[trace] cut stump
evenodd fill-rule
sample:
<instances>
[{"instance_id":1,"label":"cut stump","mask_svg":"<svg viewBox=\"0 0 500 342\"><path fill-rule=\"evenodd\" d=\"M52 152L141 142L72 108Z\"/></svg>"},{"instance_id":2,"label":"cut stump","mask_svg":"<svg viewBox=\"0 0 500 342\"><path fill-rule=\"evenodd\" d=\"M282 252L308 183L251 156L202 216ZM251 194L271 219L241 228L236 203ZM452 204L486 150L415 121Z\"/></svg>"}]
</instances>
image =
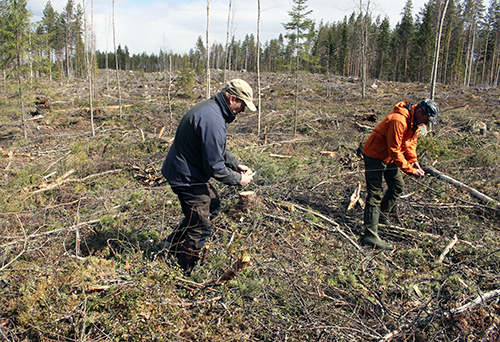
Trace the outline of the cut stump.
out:
<instances>
[{"instance_id":1,"label":"cut stump","mask_svg":"<svg viewBox=\"0 0 500 342\"><path fill-rule=\"evenodd\" d=\"M253 191L244 191L239 193L239 197L240 199L239 203L240 209L244 210L247 209L258 206L258 198L255 192Z\"/></svg>"}]
</instances>

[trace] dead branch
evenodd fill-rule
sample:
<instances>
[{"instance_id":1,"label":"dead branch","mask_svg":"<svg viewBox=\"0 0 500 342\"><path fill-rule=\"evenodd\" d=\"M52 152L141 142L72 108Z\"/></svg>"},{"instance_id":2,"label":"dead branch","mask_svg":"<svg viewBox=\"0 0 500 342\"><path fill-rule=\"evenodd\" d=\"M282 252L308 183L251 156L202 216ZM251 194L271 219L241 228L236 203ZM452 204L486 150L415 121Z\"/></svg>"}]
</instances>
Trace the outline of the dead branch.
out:
<instances>
[{"instance_id":1,"label":"dead branch","mask_svg":"<svg viewBox=\"0 0 500 342\"><path fill-rule=\"evenodd\" d=\"M470 302L460 307L446 311L442 313L443 316L448 317L451 315L460 313L472 308L479 304L481 304L493 298L500 296L500 290L497 289L484 294L480 295ZM440 312L431 312L425 317L414 322L410 324L405 324L401 326L397 329L385 335L383 338L379 339L380 342L389 340L396 335L404 331L415 327L419 327L427 325L432 318L437 316Z\"/></svg>"},{"instance_id":2,"label":"dead branch","mask_svg":"<svg viewBox=\"0 0 500 342\"><path fill-rule=\"evenodd\" d=\"M491 299L496 297L500 297L500 289L497 289L484 294L482 294L478 296L472 301L458 308L452 309L449 312L449 314L455 314L463 312L487 301Z\"/></svg>"},{"instance_id":3,"label":"dead branch","mask_svg":"<svg viewBox=\"0 0 500 342\"><path fill-rule=\"evenodd\" d=\"M470 187L469 186L454 179L437 170L430 166L428 166L423 168L425 172L429 174L445 181L454 185L459 188L465 189L474 197L478 199L482 202L486 204L492 204L498 206L498 202L484 194Z\"/></svg>"},{"instance_id":4,"label":"dead branch","mask_svg":"<svg viewBox=\"0 0 500 342\"><path fill-rule=\"evenodd\" d=\"M6 264L0 268L0 271L2 271L8 267L10 265L16 260L19 258L26 252L27 248L28 237L26 236L26 232L24 228L24 226L18 216L16 215L17 218L20 224L23 231L24 239L24 243L22 251L15 257Z\"/></svg>"},{"instance_id":5,"label":"dead branch","mask_svg":"<svg viewBox=\"0 0 500 342\"><path fill-rule=\"evenodd\" d=\"M10 245L14 245L18 243L20 239L24 237L26 242L30 239L31 239L43 236L50 235L62 232L63 231L72 231L80 228L84 226L90 226L100 222L100 221L101 220L97 219L96 220L92 220L84 222L79 223L75 225L69 227L57 229L40 233L30 234L32 235L26 236L18 236L20 235L15 236L3 237L6 238L17 240L15 241L0 245L2 248Z\"/></svg>"},{"instance_id":6,"label":"dead branch","mask_svg":"<svg viewBox=\"0 0 500 342\"><path fill-rule=\"evenodd\" d=\"M421 235L429 237L435 239L448 239L447 237L429 233L420 231L413 229L405 228L397 226L392 225L388 225L380 223L379 222L379 226L381 226L385 227L389 229L393 229L401 231L406 233L409 235ZM471 243L471 242L463 240L458 240L462 243L468 244L470 246L474 248L476 247Z\"/></svg>"},{"instance_id":7,"label":"dead branch","mask_svg":"<svg viewBox=\"0 0 500 342\"><path fill-rule=\"evenodd\" d=\"M219 277L216 283L219 283L224 281L228 281L232 279L243 269L250 263L251 257L246 254L243 255L243 256L233 263L233 264L223 275Z\"/></svg>"},{"instance_id":8,"label":"dead branch","mask_svg":"<svg viewBox=\"0 0 500 342\"><path fill-rule=\"evenodd\" d=\"M446 247L438 258L437 263L442 263L447 254L448 254L458 241L458 239L457 235L454 235L454 237Z\"/></svg>"},{"instance_id":9,"label":"dead branch","mask_svg":"<svg viewBox=\"0 0 500 342\"><path fill-rule=\"evenodd\" d=\"M270 153L270 157L272 157L280 159L289 159L293 157L291 156L283 155Z\"/></svg>"},{"instance_id":10,"label":"dead branch","mask_svg":"<svg viewBox=\"0 0 500 342\"><path fill-rule=\"evenodd\" d=\"M362 202L364 207L364 203L360 198L361 183L359 182L358 181L358 186L356 190L353 193L350 198L350 202L348 206L347 211L349 211L353 209L358 202L359 202L361 206Z\"/></svg>"},{"instance_id":11,"label":"dead branch","mask_svg":"<svg viewBox=\"0 0 500 342\"><path fill-rule=\"evenodd\" d=\"M337 223L333 220L323 215L293 203L285 202L285 203L303 211L310 213L321 218L326 221L335 226L335 231L339 233L345 238L355 247L359 250L361 250L361 247L349 237L346 233L341 230L339 224Z\"/></svg>"},{"instance_id":12,"label":"dead branch","mask_svg":"<svg viewBox=\"0 0 500 342\"><path fill-rule=\"evenodd\" d=\"M373 130L373 127L371 126L360 124L358 122L354 122L358 127L363 129L364 130Z\"/></svg>"},{"instance_id":13,"label":"dead branch","mask_svg":"<svg viewBox=\"0 0 500 342\"><path fill-rule=\"evenodd\" d=\"M325 151L320 151L320 154L325 155L326 155L333 158L337 156L340 153L337 151L329 151L323 150Z\"/></svg>"},{"instance_id":14,"label":"dead branch","mask_svg":"<svg viewBox=\"0 0 500 342\"><path fill-rule=\"evenodd\" d=\"M175 303L168 301L169 302L164 302L161 304L168 305L173 305L183 307L189 307L198 305L203 304L211 303L216 302L222 299L222 296L218 296L210 299L197 301L193 302L187 302Z\"/></svg>"},{"instance_id":15,"label":"dead branch","mask_svg":"<svg viewBox=\"0 0 500 342\"><path fill-rule=\"evenodd\" d=\"M32 194L35 194L48 191L61 186L62 185L66 183L75 182L83 182L93 178L107 174L113 173L120 172L123 170L121 169L109 170L101 173L95 174L90 175L80 179L65 179L75 172L75 171L76 170L72 169L54 181L54 182L44 186L44 187L39 189L32 192Z\"/></svg>"}]
</instances>

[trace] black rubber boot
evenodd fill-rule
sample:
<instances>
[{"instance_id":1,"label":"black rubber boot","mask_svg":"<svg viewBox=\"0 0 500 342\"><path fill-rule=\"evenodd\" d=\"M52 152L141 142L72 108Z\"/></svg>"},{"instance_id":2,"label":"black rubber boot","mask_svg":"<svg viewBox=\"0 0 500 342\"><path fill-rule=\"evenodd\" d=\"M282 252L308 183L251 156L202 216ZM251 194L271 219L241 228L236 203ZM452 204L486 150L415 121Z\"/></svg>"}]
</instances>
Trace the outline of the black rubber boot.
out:
<instances>
[{"instance_id":1,"label":"black rubber boot","mask_svg":"<svg viewBox=\"0 0 500 342\"><path fill-rule=\"evenodd\" d=\"M177 261L179 265L183 270L184 271L184 275L189 276L190 276L192 270L195 266L199 259L200 251L202 250L195 250L188 248L184 246L181 246L177 254Z\"/></svg>"},{"instance_id":2,"label":"black rubber boot","mask_svg":"<svg viewBox=\"0 0 500 342\"><path fill-rule=\"evenodd\" d=\"M391 250L395 247L393 245L382 240L378 235L378 225L380 214L380 207L366 206L364 214L364 220L365 232L363 238L363 245L370 245L376 248L381 249L387 250Z\"/></svg>"}]
</instances>

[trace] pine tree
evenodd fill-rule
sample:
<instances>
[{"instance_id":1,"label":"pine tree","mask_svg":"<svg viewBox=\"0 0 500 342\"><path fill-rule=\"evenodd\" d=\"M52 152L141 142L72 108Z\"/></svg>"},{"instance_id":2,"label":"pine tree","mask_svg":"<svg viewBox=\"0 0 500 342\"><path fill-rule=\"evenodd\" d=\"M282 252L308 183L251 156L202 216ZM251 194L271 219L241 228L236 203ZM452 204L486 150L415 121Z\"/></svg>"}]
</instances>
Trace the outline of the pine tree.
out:
<instances>
[{"instance_id":1,"label":"pine tree","mask_svg":"<svg viewBox=\"0 0 500 342\"><path fill-rule=\"evenodd\" d=\"M63 26L64 50L64 60L65 76L68 77L70 76L70 62L72 51L72 40L73 35L72 28L72 23L74 20L74 4L73 0L68 0L68 1L61 15L61 23Z\"/></svg>"}]
</instances>

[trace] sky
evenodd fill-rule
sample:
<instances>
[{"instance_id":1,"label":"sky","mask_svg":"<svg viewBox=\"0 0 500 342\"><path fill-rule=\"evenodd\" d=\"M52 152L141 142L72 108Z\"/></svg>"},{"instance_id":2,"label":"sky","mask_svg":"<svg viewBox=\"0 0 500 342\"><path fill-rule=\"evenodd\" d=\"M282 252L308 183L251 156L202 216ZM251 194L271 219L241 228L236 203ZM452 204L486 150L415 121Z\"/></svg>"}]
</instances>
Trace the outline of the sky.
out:
<instances>
[{"instance_id":1,"label":"sky","mask_svg":"<svg viewBox=\"0 0 500 342\"><path fill-rule=\"evenodd\" d=\"M131 54L138 54L145 52L149 55L153 53L157 55L162 50L180 54L187 53L193 48L199 36L206 42L207 14L207 0L115 0L116 44L127 45ZM96 49L100 51L113 51L112 18L112 0L89 0L85 0L87 19L90 24L92 11ZM262 43L278 37L280 33L286 34L282 24L290 21L289 13L294 5L293 0L261 0L261 14L260 37ZM358 12L359 1L349 0L306 0L307 10L313 10L308 18L313 19L318 26L321 21L331 23L341 21L345 16L349 17L354 11ZM232 0L232 34L238 40L243 40L246 34L253 34L257 39L258 0ZM209 39L209 46L216 42L225 45L226 41L229 0L210 0ZM370 0L370 7L375 17L379 15L383 18L388 15L392 28L401 20L401 13L407 0ZM33 13L32 21L40 20L48 0L28 0L28 7ZM51 0L52 5L58 13L62 12L67 0ZM428 0L413 0L413 14L416 15ZM83 0L73 0L77 3L83 4ZM93 1L93 12L91 7Z\"/></svg>"}]
</instances>

